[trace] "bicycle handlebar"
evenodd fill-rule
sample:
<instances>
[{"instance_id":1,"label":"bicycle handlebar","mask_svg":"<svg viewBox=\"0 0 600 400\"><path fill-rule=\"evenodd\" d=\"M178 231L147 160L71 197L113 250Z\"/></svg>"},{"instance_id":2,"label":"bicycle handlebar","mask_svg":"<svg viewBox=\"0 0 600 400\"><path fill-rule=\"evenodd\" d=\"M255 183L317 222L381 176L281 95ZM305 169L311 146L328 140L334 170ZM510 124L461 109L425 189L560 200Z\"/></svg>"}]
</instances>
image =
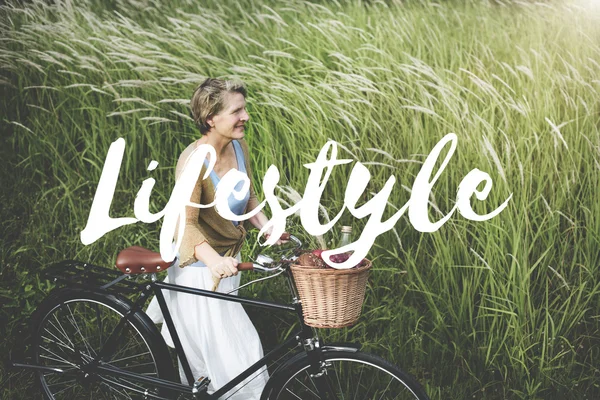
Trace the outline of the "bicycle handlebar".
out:
<instances>
[{"instance_id":1,"label":"bicycle handlebar","mask_svg":"<svg viewBox=\"0 0 600 400\"><path fill-rule=\"evenodd\" d=\"M253 263L249 262L242 262L237 265L237 269L240 271L252 271L254 268Z\"/></svg>"},{"instance_id":2,"label":"bicycle handlebar","mask_svg":"<svg viewBox=\"0 0 600 400\"><path fill-rule=\"evenodd\" d=\"M259 262L256 264L252 262L242 262L237 265L238 271L251 271L255 270L255 264L260 271L270 272L275 269L266 268ZM299 239L287 232L285 232L280 236L280 240L291 241L296 244L296 250L302 246L302 242ZM273 260L269 259L268 262L273 262ZM260 259L260 256L257 258Z\"/></svg>"},{"instance_id":3,"label":"bicycle handlebar","mask_svg":"<svg viewBox=\"0 0 600 400\"><path fill-rule=\"evenodd\" d=\"M285 232L283 233L282 233L279 239L280 240L286 240L286 241L290 240L290 239L292 235L290 233L286 232Z\"/></svg>"}]
</instances>

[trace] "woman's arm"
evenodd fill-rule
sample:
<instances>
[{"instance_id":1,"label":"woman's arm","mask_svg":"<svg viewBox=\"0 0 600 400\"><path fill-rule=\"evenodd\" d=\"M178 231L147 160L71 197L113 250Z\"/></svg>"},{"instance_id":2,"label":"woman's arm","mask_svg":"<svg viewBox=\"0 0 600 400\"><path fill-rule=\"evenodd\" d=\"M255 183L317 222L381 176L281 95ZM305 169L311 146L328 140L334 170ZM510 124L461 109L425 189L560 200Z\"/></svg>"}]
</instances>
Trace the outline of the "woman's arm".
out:
<instances>
[{"instance_id":1,"label":"woman's arm","mask_svg":"<svg viewBox=\"0 0 600 400\"><path fill-rule=\"evenodd\" d=\"M237 269L238 261L232 257L224 257L218 254L207 242L200 243L194 247L194 257L205 264L210 270L213 276L219 278L227 276L237 275L238 271Z\"/></svg>"},{"instance_id":2,"label":"woman's arm","mask_svg":"<svg viewBox=\"0 0 600 400\"><path fill-rule=\"evenodd\" d=\"M249 211L256 209L260 204L256 196L252 182L252 171L251 164L247 142L243 140L238 141L241 145L244 155L246 170L247 175L250 180L250 194L248 202L246 209ZM269 220L261 210L254 216L247 220L252 224L252 225L260 230Z\"/></svg>"},{"instance_id":3,"label":"woman's arm","mask_svg":"<svg viewBox=\"0 0 600 400\"><path fill-rule=\"evenodd\" d=\"M260 230L269 220L266 216L262 211L261 211L255 215L248 220L252 225ZM252 210L259 206L259 204L255 197L253 198L251 197L248 204L248 210ZM251 200L255 200L254 204L251 203Z\"/></svg>"},{"instance_id":4,"label":"woman's arm","mask_svg":"<svg viewBox=\"0 0 600 400\"><path fill-rule=\"evenodd\" d=\"M261 211L254 216L247 220L254 226L260 230L266 225L269 220L264 213ZM269 237L272 231L272 227L263 235L267 238ZM279 239L275 244L280 245L287 242L287 240L283 240ZM248 208L251 210L258 206L258 202L255 197L256 203L252 209L250 202Z\"/></svg>"},{"instance_id":5,"label":"woman's arm","mask_svg":"<svg viewBox=\"0 0 600 400\"><path fill-rule=\"evenodd\" d=\"M247 175L251 181L250 184L250 195L247 207L247 211L253 210L260 205L255 193L252 182L252 171L248 148L247 144L245 140L240 140L245 159ZM254 216L248 219L248 220L252 225L260 230L266 225L269 220L264 213L261 211ZM269 236L272 230L273 229L269 229L265 234L265 238ZM276 244L278 245L287 242L287 241L278 240Z\"/></svg>"},{"instance_id":6,"label":"woman's arm","mask_svg":"<svg viewBox=\"0 0 600 400\"><path fill-rule=\"evenodd\" d=\"M196 207L187 206L185 213L185 220L179 222L185 224L184 232L180 249L180 266L184 267L197 261L203 262L210 270L213 276L220 277L235 275L237 274L237 259L230 257L223 257L216 252L209 243L207 237L202 233L198 222L200 209ZM203 173L200 173L197 181L190 197L192 203L200 204L202 189L202 179ZM176 181L185 167L185 164L190 155L190 147L183 152L180 156L176 170Z\"/></svg>"},{"instance_id":7,"label":"woman's arm","mask_svg":"<svg viewBox=\"0 0 600 400\"><path fill-rule=\"evenodd\" d=\"M208 240L201 231L198 223L199 209L195 207L186 206L184 219L178 221L178 224L184 224L183 238L177 238L181 240L181 245L179 252L180 266L184 267L199 260L196 256L195 246L204 243L208 243ZM176 168L176 181L178 181L194 148L192 144L181 153ZM189 200L199 205L202 191L201 180L202 173L200 173Z\"/></svg>"}]
</instances>

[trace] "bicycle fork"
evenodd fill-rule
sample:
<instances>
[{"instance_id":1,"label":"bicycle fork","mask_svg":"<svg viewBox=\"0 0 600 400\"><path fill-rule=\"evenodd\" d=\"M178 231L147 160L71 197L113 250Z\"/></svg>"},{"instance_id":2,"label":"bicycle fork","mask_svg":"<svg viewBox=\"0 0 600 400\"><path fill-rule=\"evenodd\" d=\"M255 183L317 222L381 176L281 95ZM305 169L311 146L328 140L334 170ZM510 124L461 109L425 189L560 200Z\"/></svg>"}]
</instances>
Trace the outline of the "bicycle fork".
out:
<instances>
[{"instance_id":1,"label":"bicycle fork","mask_svg":"<svg viewBox=\"0 0 600 400\"><path fill-rule=\"evenodd\" d=\"M309 363L308 373L311 380L314 384L318 395L322 400L338 400L334 387L332 384L327 368L333 364L325 362L319 340L317 336L313 337L311 329L303 323L303 315L301 301L295 296L293 300L294 305L303 327L301 343L308 357Z\"/></svg>"},{"instance_id":2,"label":"bicycle fork","mask_svg":"<svg viewBox=\"0 0 600 400\"><path fill-rule=\"evenodd\" d=\"M314 384L320 398L324 400L338 400L337 395L327 369L333 365L325 361L323 355L318 338L313 338L305 339L303 343L304 348L307 353L310 364L308 371L311 380Z\"/></svg>"}]
</instances>

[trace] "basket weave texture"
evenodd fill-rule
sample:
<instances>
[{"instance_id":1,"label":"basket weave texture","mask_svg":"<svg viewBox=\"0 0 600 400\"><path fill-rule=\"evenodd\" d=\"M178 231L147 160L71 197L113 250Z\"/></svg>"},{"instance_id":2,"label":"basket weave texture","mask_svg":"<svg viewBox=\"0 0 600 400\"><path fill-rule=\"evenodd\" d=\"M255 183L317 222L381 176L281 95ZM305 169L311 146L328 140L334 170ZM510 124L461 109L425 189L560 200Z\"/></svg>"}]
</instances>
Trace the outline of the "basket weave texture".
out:
<instances>
[{"instance_id":1,"label":"basket weave texture","mask_svg":"<svg viewBox=\"0 0 600 400\"><path fill-rule=\"evenodd\" d=\"M307 325L319 328L340 328L354 325L360 316L368 278L372 264L368 259L366 265L358 268L345 269L319 268L304 266L292 265L291 268L302 304L304 320Z\"/></svg>"}]
</instances>

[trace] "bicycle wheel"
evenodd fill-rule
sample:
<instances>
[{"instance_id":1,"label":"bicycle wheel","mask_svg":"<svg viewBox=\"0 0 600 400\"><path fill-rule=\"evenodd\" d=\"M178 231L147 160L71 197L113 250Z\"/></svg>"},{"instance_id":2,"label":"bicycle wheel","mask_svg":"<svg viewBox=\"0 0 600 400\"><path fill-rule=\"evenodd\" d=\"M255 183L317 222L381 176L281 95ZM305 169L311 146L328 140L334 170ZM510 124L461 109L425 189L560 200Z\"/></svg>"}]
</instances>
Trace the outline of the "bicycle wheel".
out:
<instances>
[{"instance_id":1,"label":"bicycle wheel","mask_svg":"<svg viewBox=\"0 0 600 400\"><path fill-rule=\"evenodd\" d=\"M377 356L360 352L352 352L338 351L324 353L327 375L330 385L335 393L335 399L344 400L415 400L430 400L416 381L395 366ZM279 379L278 383L267 398L271 400L309 400L320 399L315 383L309 372L309 361L305 358L290 366Z\"/></svg>"},{"instance_id":2,"label":"bicycle wheel","mask_svg":"<svg viewBox=\"0 0 600 400\"><path fill-rule=\"evenodd\" d=\"M64 289L52 293L37 310L33 322L33 353L35 361L38 365L61 369L65 373L45 372L38 372L39 381L45 397L52 400L73 399L110 399L165 398L165 392L154 387L125 378L109 375L99 375L88 364L95 358L122 317L131 308L131 304L125 299L109 294L78 290ZM110 355L103 355L103 362L115 367L131 372L159 378L173 380L176 375L165 343L155 327L146 315L139 311L132 314L118 338L116 347Z\"/></svg>"}]
</instances>

